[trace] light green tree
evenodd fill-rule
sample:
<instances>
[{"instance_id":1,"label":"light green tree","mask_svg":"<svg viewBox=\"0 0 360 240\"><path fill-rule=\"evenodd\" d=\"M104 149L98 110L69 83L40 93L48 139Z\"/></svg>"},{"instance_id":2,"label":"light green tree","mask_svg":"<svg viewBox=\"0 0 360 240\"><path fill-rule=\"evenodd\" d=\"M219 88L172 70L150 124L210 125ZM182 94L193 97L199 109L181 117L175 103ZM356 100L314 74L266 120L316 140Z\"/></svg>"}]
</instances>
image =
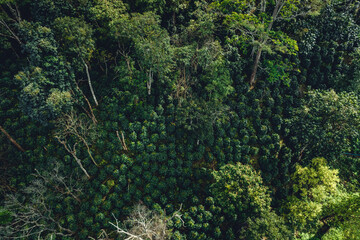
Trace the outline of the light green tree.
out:
<instances>
[{"instance_id":1,"label":"light green tree","mask_svg":"<svg viewBox=\"0 0 360 240\"><path fill-rule=\"evenodd\" d=\"M23 20L18 27L19 35L22 43L21 47L27 56L28 63L27 67L25 67L14 76L15 81L20 85L21 95L19 96L23 110L27 115L36 120L46 123L56 118L63 113L71 109L73 101L72 89L74 82L74 76L68 69L68 65L63 58L59 55L58 48L51 29L43 26L37 23L33 23Z\"/></svg>"},{"instance_id":2,"label":"light green tree","mask_svg":"<svg viewBox=\"0 0 360 240\"><path fill-rule=\"evenodd\" d=\"M323 214L321 220L324 226L325 231L318 231L318 236L324 236L321 238L327 240L336 239L352 239L356 240L360 239L360 230L358 226L360 225L360 196L359 192L350 192L342 189L330 199L324 209Z\"/></svg>"},{"instance_id":3,"label":"light green tree","mask_svg":"<svg viewBox=\"0 0 360 240\"><path fill-rule=\"evenodd\" d=\"M170 80L168 76L172 68L172 53L170 45L170 38L166 30L160 27L160 20L158 16L151 12L147 12L143 14L139 14L127 15L122 18L115 20L113 24L114 35L118 38L126 39L130 40L130 44L132 43L134 47L134 52L136 55L135 61L141 71L145 72L147 76L146 83L147 92L150 96L153 83L154 83L155 79L161 83L166 83Z\"/></svg>"},{"instance_id":4,"label":"light green tree","mask_svg":"<svg viewBox=\"0 0 360 240\"><path fill-rule=\"evenodd\" d=\"M217 201L223 209L225 213L234 218L234 220L241 220L253 215L257 215L264 211L269 211L271 199L268 193L268 189L262 185L262 180L260 175L249 165L245 165L238 163L235 165L229 164L221 167L219 171L214 171L213 174L215 181L211 186L211 191Z\"/></svg>"},{"instance_id":5,"label":"light green tree","mask_svg":"<svg viewBox=\"0 0 360 240\"><path fill-rule=\"evenodd\" d=\"M302 167L301 165L296 166L296 170L292 176L293 186L292 184L293 194L288 197L287 202L285 207L289 212L287 216L291 223L295 226L297 230L301 231L305 230L310 233L319 226L319 221L323 213L326 203L337 190L340 180L338 176L338 170L329 168L325 159L323 158L314 158L309 166Z\"/></svg>"}]
</instances>

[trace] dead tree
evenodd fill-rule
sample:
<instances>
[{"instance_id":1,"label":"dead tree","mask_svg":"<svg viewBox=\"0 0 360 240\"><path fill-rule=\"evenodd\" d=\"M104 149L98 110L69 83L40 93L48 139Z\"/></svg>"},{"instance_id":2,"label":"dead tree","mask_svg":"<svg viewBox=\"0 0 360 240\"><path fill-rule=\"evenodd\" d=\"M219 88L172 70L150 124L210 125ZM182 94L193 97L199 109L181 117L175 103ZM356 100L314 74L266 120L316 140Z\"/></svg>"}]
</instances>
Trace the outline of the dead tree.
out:
<instances>
[{"instance_id":1,"label":"dead tree","mask_svg":"<svg viewBox=\"0 0 360 240\"><path fill-rule=\"evenodd\" d=\"M77 163L88 178L90 178L90 176L82 165L82 161L78 158L77 153L77 147L81 144L85 146L87 150L89 156L94 164L98 166L93 157L91 153L90 147L92 140L96 137L95 126L94 124L87 121L78 116L77 116L75 112L68 113L70 114L65 114L62 118L58 119L58 130L56 134L55 133L55 138L62 144L67 152L71 154ZM75 141L74 143L70 144L71 140Z\"/></svg>"},{"instance_id":2,"label":"dead tree","mask_svg":"<svg viewBox=\"0 0 360 240\"><path fill-rule=\"evenodd\" d=\"M147 85L148 95L151 95L151 88L153 81L153 72L150 67L150 70L148 72L148 76Z\"/></svg>"},{"instance_id":3,"label":"dead tree","mask_svg":"<svg viewBox=\"0 0 360 240\"><path fill-rule=\"evenodd\" d=\"M95 124L97 124L97 120L94 114L93 109L90 103L90 102L86 96L80 88L79 89L78 83L75 82L76 86L77 92L80 93L86 102L88 106L89 110L89 111L82 106L81 102L76 99L75 98L75 102L79 104L88 116L93 122ZM72 91L72 94L75 95L74 91Z\"/></svg>"},{"instance_id":4,"label":"dead tree","mask_svg":"<svg viewBox=\"0 0 360 240\"><path fill-rule=\"evenodd\" d=\"M90 236L88 238L92 240L114 240L114 238L110 238L108 233L103 229L101 229L101 231L97 238L96 239Z\"/></svg>"},{"instance_id":5,"label":"dead tree","mask_svg":"<svg viewBox=\"0 0 360 240\"><path fill-rule=\"evenodd\" d=\"M170 231L167 227L167 222L171 219L178 218L182 221L180 212L181 208L172 215L173 216L168 217L156 213L150 210L145 206L141 204L137 204L134 208L132 212L128 218L123 222L124 228L121 227L118 220L114 215L115 223L109 223L116 228L116 232L126 240L162 240L169 239L170 235Z\"/></svg>"},{"instance_id":6,"label":"dead tree","mask_svg":"<svg viewBox=\"0 0 360 240\"><path fill-rule=\"evenodd\" d=\"M5 206L5 210L9 212L13 220L8 225L0 225L0 239L27 239L34 238L41 239L52 236L65 236L70 237L75 233L69 229L63 227L60 223L54 216L52 209L48 202L49 196L49 190L47 187L45 182L41 179L36 179L31 184L22 191L21 195L26 197L27 201L26 202L19 200L20 198L14 194L6 196Z\"/></svg>"},{"instance_id":7,"label":"dead tree","mask_svg":"<svg viewBox=\"0 0 360 240\"><path fill-rule=\"evenodd\" d=\"M60 173L60 163L56 162L50 165L52 165L52 170L47 172L42 172L42 174L39 170L35 169L36 174L34 174L35 177L42 180L46 185L52 187L54 191L58 193L62 196L70 196L78 202L80 203L81 201L79 197L82 192L81 188L79 187L80 177L75 174L72 173L66 177Z\"/></svg>"}]
</instances>

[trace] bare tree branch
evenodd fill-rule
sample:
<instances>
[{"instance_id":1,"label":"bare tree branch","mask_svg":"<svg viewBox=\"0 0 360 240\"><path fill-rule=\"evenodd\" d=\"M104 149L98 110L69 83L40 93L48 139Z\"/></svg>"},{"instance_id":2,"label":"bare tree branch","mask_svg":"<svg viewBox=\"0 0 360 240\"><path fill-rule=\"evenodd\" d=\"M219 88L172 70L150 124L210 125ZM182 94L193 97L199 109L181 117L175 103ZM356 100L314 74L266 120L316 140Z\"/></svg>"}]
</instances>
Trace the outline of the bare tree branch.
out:
<instances>
[{"instance_id":1,"label":"bare tree branch","mask_svg":"<svg viewBox=\"0 0 360 240\"><path fill-rule=\"evenodd\" d=\"M181 205L179 210L174 213L171 217L167 217L163 215L160 215L150 210L145 206L141 204L137 204L134 208L129 217L121 224L119 222L117 218L113 215L115 219L115 223L109 222L116 230L116 232L126 240L162 240L169 239L170 235L170 230L167 229L167 222L174 218L178 218L184 223L180 215ZM122 224L125 227L121 227Z\"/></svg>"},{"instance_id":2,"label":"bare tree branch","mask_svg":"<svg viewBox=\"0 0 360 240\"><path fill-rule=\"evenodd\" d=\"M75 99L75 100L82 108L89 117L93 122L95 124L97 124L97 120L94 114L93 109L88 99L84 93L83 92L78 85L79 84L75 82L76 86L76 87L79 92L84 98L87 104L90 111L90 112L87 110L82 106L81 105L78 100ZM72 90L73 95L75 95L73 91Z\"/></svg>"},{"instance_id":3,"label":"bare tree branch","mask_svg":"<svg viewBox=\"0 0 360 240\"><path fill-rule=\"evenodd\" d=\"M76 147L77 143L74 144L73 147L67 144L65 140L61 140L60 137L56 136L54 137L57 138L59 142L63 145L67 152L71 154L74 158L77 163L81 169L85 174L88 178L89 179L91 178L89 174L88 174L86 170L83 166L81 160L77 157L76 152Z\"/></svg>"},{"instance_id":4,"label":"bare tree branch","mask_svg":"<svg viewBox=\"0 0 360 240\"><path fill-rule=\"evenodd\" d=\"M55 219L51 208L48 203L49 193L46 183L42 178L35 180L27 187L23 190L21 196L25 196L26 201L21 201L19 197L15 195L6 195L5 209L11 213L12 220L10 224L4 226L0 224L0 239L28 239L35 236L38 240L50 235L65 236L71 236L75 233L69 229L62 227L59 221Z\"/></svg>"},{"instance_id":5,"label":"bare tree branch","mask_svg":"<svg viewBox=\"0 0 360 240\"><path fill-rule=\"evenodd\" d=\"M61 118L60 118L58 123L62 133L62 136L66 138L67 137L73 136L75 137L86 146L88 154L95 165L98 166L93 157L90 150L91 140L92 140L97 136L92 135L96 134L95 129L95 125L88 122L81 118L82 117L77 116L75 112L71 112L70 114L66 114Z\"/></svg>"},{"instance_id":6,"label":"bare tree branch","mask_svg":"<svg viewBox=\"0 0 360 240\"><path fill-rule=\"evenodd\" d=\"M94 238L90 236L87 238L94 240L113 240L113 238L109 238L109 236L105 230L103 229L101 229L101 232L97 238L97 239Z\"/></svg>"},{"instance_id":7,"label":"bare tree branch","mask_svg":"<svg viewBox=\"0 0 360 240\"><path fill-rule=\"evenodd\" d=\"M55 162L51 171L49 172L40 173L36 168L35 170L36 174L33 175L38 178L43 180L46 184L53 187L57 192L61 193L61 195L69 195L73 197L76 201L80 203L81 201L79 197L79 196L82 192L80 188L77 186L79 182L79 177L76 177L75 181L73 178L73 174L71 174L65 178L60 172L60 164L59 162Z\"/></svg>"},{"instance_id":8,"label":"bare tree branch","mask_svg":"<svg viewBox=\"0 0 360 240\"><path fill-rule=\"evenodd\" d=\"M128 150L125 140L123 132L121 130L121 137L120 139L119 133L120 132L116 131L117 136L119 140L122 145L122 146L125 151L129 151Z\"/></svg>"},{"instance_id":9,"label":"bare tree branch","mask_svg":"<svg viewBox=\"0 0 360 240\"><path fill-rule=\"evenodd\" d=\"M95 125L81 118L81 116L77 116L75 112L71 112L58 119L58 130L56 134L55 133L55 138L62 144L67 152L71 154L82 170L89 179L90 177L86 170L83 166L81 160L77 156L77 146L82 143L86 148L89 156L94 164L98 166L96 162L91 153L90 147L91 143L96 137ZM70 144L70 139L76 140L74 144Z\"/></svg>"},{"instance_id":10,"label":"bare tree branch","mask_svg":"<svg viewBox=\"0 0 360 240\"><path fill-rule=\"evenodd\" d=\"M15 32L15 30L13 30L7 22L4 17L5 16L11 21L19 24L21 23L21 19L19 10L17 6L13 7L10 3L6 4L14 18L11 18L8 14L6 10L1 6L0 5L1 12L5 15L0 15L0 26L2 25L4 28L9 34L4 34L4 35L14 39L21 45L22 45L22 42Z\"/></svg>"}]
</instances>

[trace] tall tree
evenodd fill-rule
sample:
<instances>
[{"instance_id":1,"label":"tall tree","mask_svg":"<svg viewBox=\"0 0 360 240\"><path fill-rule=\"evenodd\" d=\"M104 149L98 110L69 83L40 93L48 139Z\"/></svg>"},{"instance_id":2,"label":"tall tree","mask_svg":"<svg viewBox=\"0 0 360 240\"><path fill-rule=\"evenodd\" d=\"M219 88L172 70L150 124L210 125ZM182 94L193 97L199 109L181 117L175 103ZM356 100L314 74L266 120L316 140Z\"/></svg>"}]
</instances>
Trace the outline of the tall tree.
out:
<instances>
[{"instance_id":1,"label":"tall tree","mask_svg":"<svg viewBox=\"0 0 360 240\"><path fill-rule=\"evenodd\" d=\"M229 25L231 29L235 31L235 39L241 39L246 41L253 47L251 55L255 55L252 68L251 75L249 81L252 88L255 84L257 71L260 64L261 57L263 52L271 53L278 52L290 54L295 54L298 49L296 41L283 32L274 30L274 25L281 20L286 20L294 18L301 15L314 14L318 12L321 7L326 3L326 1L312 0L277 0L273 1L263 0L259 1L251 0L239 0L234 1L216 1L215 6L226 14L225 19L225 23Z\"/></svg>"},{"instance_id":2,"label":"tall tree","mask_svg":"<svg viewBox=\"0 0 360 240\"><path fill-rule=\"evenodd\" d=\"M45 123L56 118L65 111L69 110L72 106L72 96L71 92L74 82L74 77L68 65L59 54L57 45L53 33L50 28L42 26L37 23L33 23L23 20L19 26L19 35L23 43L21 46L27 57L28 65L15 75L15 79L20 86L21 92L20 98L22 107L25 113L32 118Z\"/></svg>"},{"instance_id":3,"label":"tall tree","mask_svg":"<svg viewBox=\"0 0 360 240\"><path fill-rule=\"evenodd\" d=\"M113 25L114 36L119 40L131 41L129 43L133 45L133 52L135 55L134 59L136 64L141 71L146 73L147 78L146 81L147 94L150 95L152 91L152 87L155 80L168 86L171 86L168 74L170 73L172 66L172 53L170 45L170 39L168 33L160 25L160 20L158 16L151 12L147 12L142 14L125 15L121 18L114 20ZM148 26L145 28L142 26Z\"/></svg>"},{"instance_id":4,"label":"tall tree","mask_svg":"<svg viewBox=\"0 0 360 240\"><path fill-rule=\"evenodd\" d=\"M91 94L96 105L98 105L98 103L92 84L90 73L90 60L95 49L95 42L92 37L92 33L93 31L90 25L83 20L77 18L65 17L57 18L54 23L56 35L62 51L75 69L79 71L85 68L85 70Z\"/></svg>"},{"instance_id":5,"label":"tall tree","mask_svg":"<svg viewBox=\"0 0 360 240\"><path fill-rule=\"evenodd\" d=\"M286 139L298 153L298 160L306 159L308 160L314 157L319 156L326 157L330 165L341 170L344 164L340 162L341 158L339 157L344 151L348 151L353 143L359 136L360 127L359 102L358 96L350 92L345 92L337 93L333 90L327 91L309 91L306 96L301 107L293 109L293 114L291 118L286 120L285 123L290 130L290 134Z\"/></svg>"}]
</instances>

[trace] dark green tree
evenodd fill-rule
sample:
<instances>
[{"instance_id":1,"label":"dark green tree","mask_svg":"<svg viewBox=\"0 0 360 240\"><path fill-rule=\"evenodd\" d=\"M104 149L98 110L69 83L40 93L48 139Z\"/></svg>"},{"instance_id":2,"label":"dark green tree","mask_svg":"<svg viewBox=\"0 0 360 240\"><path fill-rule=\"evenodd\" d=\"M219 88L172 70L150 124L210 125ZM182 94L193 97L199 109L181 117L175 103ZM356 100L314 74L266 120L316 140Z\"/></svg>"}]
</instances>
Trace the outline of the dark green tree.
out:
<instances>
[{"instance_id":1,"label":"dark green tree","mask_svg":"<svg viewBox=\"0 0 360 240\"><path fill-rule=\"evenodd\" d=\"M333 90L325 91L316 90L308 92L302 106L293 110L293 116L286 120L286 124L291 130L291 136L287 136L291 142L299 155L297 160L304 158L308 159L317 156L321 156L326 157L331 165L339 169L342 169L342 163L338 161L342 152L350 150L353 141L355 141L359 134L359 112L358 97L354 93L346 92L337 93Z\"/></svg>"},{"instance_id":2,"label":"dark green tree","mask_svg":"<svg viewBox=\"0 0 360 240\"><path fill-rule=\"evenodd\" d=\"M69 66L58 53L57 45L51 30L36 23L22 21L20 26L19 35L24 43L21 45L28 57L28 65L24 70L15 75L15 79L20 86L21 90L20 100L25 113L34 119L45 123L56 118L62 113L71 109L73 101L72 100L73 96L71 91L74 83L74 76Z\"/></svg>"}]
</instances>

